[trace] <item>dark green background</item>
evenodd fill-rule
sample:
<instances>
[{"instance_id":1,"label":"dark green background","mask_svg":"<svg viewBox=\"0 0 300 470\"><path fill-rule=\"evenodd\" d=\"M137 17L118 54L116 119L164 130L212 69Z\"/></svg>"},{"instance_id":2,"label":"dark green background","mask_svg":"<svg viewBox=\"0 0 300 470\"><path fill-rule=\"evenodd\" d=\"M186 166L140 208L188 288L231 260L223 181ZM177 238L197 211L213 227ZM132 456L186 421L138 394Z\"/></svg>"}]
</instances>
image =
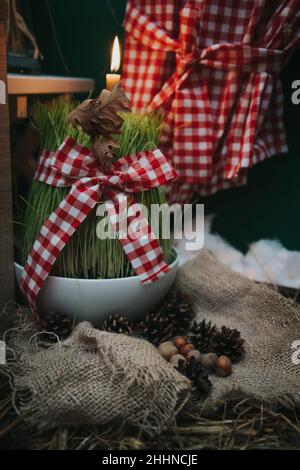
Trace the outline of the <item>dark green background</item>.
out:
<instances>
[{"instance_id":1,"label":"dark green background","mask_svg":"<svg viewBox=\"0 0 300 470\"><path fill-rule=\"evenodd\" d=\"M285 98L285 123L290 151L288 155L274 157L255 167L249 172L249 182L247 187L224 191L205 199L206 211L216 213L213 229L219 232L233 244L245 251L249 243L262 238L278 238L288 249L300 250L300 223L299 216L300 194L300 106L293 105L291 101L291 84L293 80L300 79L300 54L298 50L293 56L283 72L282 76ZM52 13L57 37L64 55L70 74L76 76L89 76L96 79L98 89L104 85L103 78L109 67L110 46L116 33L123 40L122 21L125 8L125 0L37 0L23 0L26 17L31 12L31 26L37 38L44 57L43 72L66 75L67 71L58 53L49 14L49 8Z\"/></svg>"}]
</instances>

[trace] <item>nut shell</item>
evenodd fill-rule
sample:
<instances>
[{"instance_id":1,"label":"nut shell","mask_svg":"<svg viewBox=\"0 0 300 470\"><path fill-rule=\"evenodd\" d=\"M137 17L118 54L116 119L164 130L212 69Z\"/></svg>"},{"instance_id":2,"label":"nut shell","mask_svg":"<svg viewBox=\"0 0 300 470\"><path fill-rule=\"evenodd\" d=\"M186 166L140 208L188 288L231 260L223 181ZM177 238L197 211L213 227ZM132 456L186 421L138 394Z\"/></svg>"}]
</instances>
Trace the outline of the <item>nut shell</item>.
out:
<instances>
[{"instance_id":1,"label":"nut shell","mask_svg":"<svg viewBox=\"0 0 300 470\"><path fill-rule=\"evenodd\" d=\"M217 375L221 377L225 377L229 376L232 372L232 365L231 361L228 356L223 355L218 357L215 366L215 371Z\"/></svg>"},{"instance_id":2,"label":"nut shell","mask_svg":"<svg viewBox=\"0 0 300 470\"><path fill-rule=\"evenodd\" d=\"M170 364L174 367L177 368L179 364L179 361L184 361L185 364L186 362L186 360L184 356L180 354L176 354L172 356L170 360Z\"/></svg>"},{"instance_id":3,"label":"nut shell","mask_svg":"<svg viewBox=\"0 0 300 470\"><path fill-rule=\"evenodd\" d=\"M186 344L182 347L180 349L180 353L185 356L190 352L190 351L195 350L195 346L193 344L187 343L189 344Z\"/></svg>"},{"instance_id":4,"label":"nut shell","mask_svg":"<svg viewBox=\"0 0 300 470\"><path fill-rule=\"evenodd\" d=\"M208 354L203 354L201 357L201 364L207 369L212 369L216 366L217 356L216 354L212 353L206 353Z\"/></svg>"},{"instance_id":5,"label":"nut shell","mask_svg":"<svg viewBox=\"0 0 300 470\"><path fill-rule=\"evenodd\" d=\"M175 336L174 343L177 348L181 348L185 345L187 344L186 338L182 336L177 336L176 338Z\"/></svg>"},{"instance_id":6,"label":"nut shell","mask_svg":"<svg viewBox=\"0 0 300 470\"><path fill-rule=\"evenodd\" d=\"M179 352L175 345L174 345L172 341L168 341L160 344L159 348L158 348L161 355L167 360L169 360L171 357Z\"/></svg>"},{"instance_id":7,"label":"nut shell","mask_svg":"<svg viewBox=\"0 0 300 470\"><path fill-rule=\"evenodd\" d=\"M196 362L200 362L201 360L201 354L198 350L194 349L192 350L191 350L187 353L186 357L188 361L192 359L193 357Z\"/></svg>"}]
</instances>

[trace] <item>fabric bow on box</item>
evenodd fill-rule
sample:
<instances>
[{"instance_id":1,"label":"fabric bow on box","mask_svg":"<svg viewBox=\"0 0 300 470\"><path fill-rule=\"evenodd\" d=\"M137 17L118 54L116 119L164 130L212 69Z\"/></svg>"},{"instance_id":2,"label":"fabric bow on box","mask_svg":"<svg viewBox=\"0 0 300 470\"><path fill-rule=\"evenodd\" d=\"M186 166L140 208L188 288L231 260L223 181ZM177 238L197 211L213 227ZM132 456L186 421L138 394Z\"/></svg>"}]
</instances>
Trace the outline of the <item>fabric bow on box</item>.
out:
<instances>
[{"instance_id":1,"label":"fabric bow on box","mask_svg":"<svg viewBox=\"0 0 300 470\"><path fill-rule=\"evenodd\" d=\"M265 2L250 0L240 2L217 0L197 0L189 2L169 0L150 2L143 0L128 0L125 20L126 44L123 71L125 89L135 109L147 108L153 110L163 108L167 132L164 137L164 153L170 158L178 172L181 186L177 187L184 203L194 190L202 194L210 194L221 189L246 182L247 168L272 155L288 151L283 124L283 101L279 74L291 53L300 43L300 19L299 0Z\"/></svg>"},{"instance_id":2,"label":"fabric bow on box","mask_svg":"<svg viewBox=\"0 0 300 470\"><path fill-rule=\"evenodd\" d=\"M163 185L176 177L176 173L164 156L158 149L124 157L116 161L110 171L104 172L99 169L99 162L89 149L84 147L71 138L67 138L55 153L44 150L40 158L35 178L39 181L52 186L71 186L70 192L45 222L35 243L25 265L20 285L23 292L32 307L36 308L36 298L52 267L59 254L75 231L101 199L105 204L110 222L114 231L119 233L120 219L125 216L122 212L124 197L130 194L130 205L127 216L127 227L135 218L135 214L139 213L139 224L143 229L138 236L122 235L119 240L129 261L143 284L150 284L164 275L169 269L163 258L163 254L159 243L139 205L134 199L133 193L144 191Z\"/></svg>"}]
</instances>

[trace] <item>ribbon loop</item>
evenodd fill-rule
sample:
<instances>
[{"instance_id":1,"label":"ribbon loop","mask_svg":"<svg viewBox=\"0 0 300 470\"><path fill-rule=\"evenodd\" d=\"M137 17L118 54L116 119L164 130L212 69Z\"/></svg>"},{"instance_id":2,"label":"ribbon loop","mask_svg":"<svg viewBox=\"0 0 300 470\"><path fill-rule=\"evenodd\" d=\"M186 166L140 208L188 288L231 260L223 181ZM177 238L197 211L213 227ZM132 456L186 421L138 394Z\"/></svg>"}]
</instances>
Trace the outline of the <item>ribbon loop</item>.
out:
<instances>
[{"instance_id":1,"label":"ribbon loop","mask_svg":"<svg viewBox=\"0 0 300 470\"><path fill-rule=\"evenodd\" d=\"M132 193L148 190L162 185L176 177L175 171L159 150L127 156L115 162L112 170L104 173L100 169L96 157L85 147L79 144L71 138L67 138L55 153L44 151L41 156L35 179L52 186L71 186L70 192L57 208L44 223L29 255L23 272L20 285L23 292L32 307L36 309L36 299L39 292L59 254L70 238L91 211L102 198L109 208L107 212L114 230L118 232L119 222L124 216L121 201L127 193L131 195L131 211L135 205L136 212L142 213L142 209L135 201ZM163 254L158 241L145 216L141 215L139 222L143 229L142 236L132 237L128 234L119 238L121 244L136 273L143 284L152 283L164 275L169 269L163 258ZM127 225L134 220L133 216L129 214Z\"/></svg>"}]
</instances>

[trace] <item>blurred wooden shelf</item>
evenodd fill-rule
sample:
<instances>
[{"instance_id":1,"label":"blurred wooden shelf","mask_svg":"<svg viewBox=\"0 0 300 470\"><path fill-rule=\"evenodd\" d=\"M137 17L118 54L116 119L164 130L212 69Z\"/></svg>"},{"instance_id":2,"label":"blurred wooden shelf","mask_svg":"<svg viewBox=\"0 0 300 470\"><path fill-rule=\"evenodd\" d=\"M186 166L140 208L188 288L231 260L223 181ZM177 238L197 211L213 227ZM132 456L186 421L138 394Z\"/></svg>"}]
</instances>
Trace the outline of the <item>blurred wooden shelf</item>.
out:
<instances>
[{"instance_id":1,"label":"blurred wooden shelf","mask_svg":"<svg viewBox=\"0 0 300 470\"><path fill-rule=\"evenodd\" d=\"M20 117L27 117L27 97L33 95L41 95L46 94L50 95L57 94L64 94L68 95L76 93L90 93L94 88L95 83L93 79L80 77L69 77L46 75L26 75L9 73L7 76L8 90L8 94L14 102L11 108L11 118Z\"/></svg>"},{"instance_id":2,"label":"blurred wooden shelf","mask_svg":"<svg viewBox=\"0 0 300 470\"><path fill-rule=\"evenodd\" d=\"M94 89L94 80L90 78L54 76L46 75L30 75L16 74L8 73L8 95L24 95L45 94L88 93Z\"/></svg>"}]
</instances>

